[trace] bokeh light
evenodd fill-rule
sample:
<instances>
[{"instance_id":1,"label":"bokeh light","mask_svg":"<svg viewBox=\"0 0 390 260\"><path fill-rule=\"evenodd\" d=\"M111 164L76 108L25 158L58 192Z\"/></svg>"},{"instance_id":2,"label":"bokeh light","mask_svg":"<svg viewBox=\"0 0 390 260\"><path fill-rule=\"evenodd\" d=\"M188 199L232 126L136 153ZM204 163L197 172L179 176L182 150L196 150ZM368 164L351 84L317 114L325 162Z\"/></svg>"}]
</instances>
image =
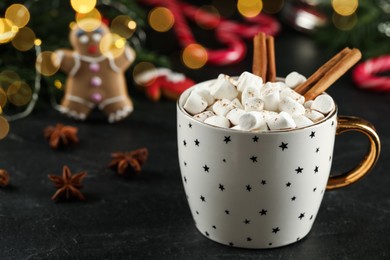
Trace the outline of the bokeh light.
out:
<instances>
[{"instance_id":1,"label":"bokeh light","mask_svg":"<svg viewBox=\"0 0 390 260\"><path fill-rule=\"evenodd\" d=\"M112 33L118 34L119 35L125 38L130 38L133 34L135 32L136 26L137 26L135 21L130 18L129 16L123 15L119 15L112 20L110 28Z\"/></svg>"},{"instance_id":2,"label":"bokeh light","mask_svg":"<svg viewBox=\"0 0 390 260\"><path fill-rule=\"evenodd\" d=\"M335 12L340 15L343 16L349 16L353 14L357 10L358 6L358 0L332 0L332 6Z\"/></svg>"},{"instance_id":3,"label":"bokeh light","mask_svg":"<svg viewBox=\"0 0 390 260\"><path fill-rule=\"evenodd\" d=\"M4 18L0 18L0 44L2 43L6 43L12 40L18 31L20 29L15 25L13 24L11 20Z\"/></svg>"},{"instance_id":4,"label":"bokeh light","mask_svg":"<svg viewBox=\"0 0 390 260\"><path fill-rule=\"evenodd\" d=\"M5 138L8 134L9 130L9 124L8 122L4 117L0 116L0 140Z\"/></svg>"},{"instance_id":5,"label":"bokeh light","mask_svg":"<svg viewBox=\"0 0 390 260\"><path fill-rule=\"evenodd\" d=\"M124 52L126 44L126 39L122 37L117 34L111 33L106 33L101 39L99 46L101 53L106 56L109 57L109 56L118 57Z\"/></svg>"},{"instance_id":6,"label":"bokeh light","mask_svg":"<svg viewBox=\"0 0 390 260\"><path fill-rule=\"evenodd\" d=\"M174 23L174 17L172 13L168 8L162 7L156 7L149 12L148 18L148 22L151 27L155 30L159 32L165 32L169 30L170 30Z\"/></svg>"},{"instance_id":7,"label":"bokeh light","mask_svg":"<svg viewBox=\"0 0 390 260\"><path fill-rule=\"evenodd\" d=\"M37 56L36 63L36 68L38 72L45 76L50 76L54 74L58 71L59 67L58 63L53 61L59 60L58 59L57 55L53 52L49 51L45 51L41 53Z\"/></svg>"},{"instance_id":8,"label":"bokeh light","mask_svg":"<svg viewBox=\"0 0 390 260\"><path fill-rule=\"evenodd\" d=\"M54 85L57 89L61 90L63 86L62 82L61 81L57 79L57 80L54 81Z\"/></svg>"},{"instance_id":9,"label":"bokeh light","mask_svg":"<svg viewBox=\"0 0 390 260\"><path fill-rule=\"evenodd\" d=\"M263 5L262 0L238 0L237 4L237 8L239 12L242 16L250 18L253 17L257 16L261 11L263 7Z\"/></svg>"},{"instance_id":10,"label":"bokeh light","mask_svg":"<svg viewBox=\"0 0 390 260\"><path fill-rule=\"evenodd\" d=\"M0 89L0 106L1 108L5 107L5 106L7 102L7 95L3 88L1 86Z\"/></svg>"},{"instance_id":11,"label":"bokeh light","mask_svg":"<svg viewBox=\"0 0 390 260\"><path fill-rule=\"evenodd\" d=\"M96 0L71 0L71 5L74 10L79 13L83 13L83 14L91 12L95 7L96 5Z\"/></svg>"},{"instance_id":12,"label":"bokeh light","mask_svg":"<svg viewBox=\"0 0 390 260\"><path fill-rule=\"evenodd\" d=\"M182 54L182 60L185 65L189 68L194 69L198 69L202 67L206 64L208 59L208 55L206 49L202 46L198 44L191 44L187 46L186 46Z\"/></svg>"},{"instance_id":13,"label":"bokeh light","mask_svg":"<svg viewBox=\"0 0 390 260\"><path fill-rule=\"evenodd\" d=\"M42 41L38 38L37 37L34 41L34 45L36 46L40 46L42 43Z\"/></svg>"},{"instance_id":14,"label":"bokeh light","mask_svg":"<svg viewBox=\"0 0 390 260\"><path fill-rule=\"evenodd\" d=\"M155 80L158 75L157 74L157 70L155 66L152 63L148 62L139 62L134 68L132 74L133 72L133 78L136 84L140 86L146 87L152 84ZM151 81L148 79L152 79Z\"/></svg>"},{"instance_id":15,"label":"bokeh light","mask_svg":"<svg viewBox=\"0 0 390 260\"><path fill-rule=\"evenodd\" d=\"M263 7L262 11L269 14L275 14L277 13L283 8L284 4L284 0L263 0Z\"/></svg>"},{"instance_id":16,"label":"bokeh light","mask_svg":"<svg viewBox=\"0 0 390 260\"><path fill-rule=\"evenodd\" d=\"M12 4L12 5L8 7L5 13L5 18L11 21L16 26L20 28L24 27L29 21L30 19L30 14L27 8L24 6L20 4Z\"/></svg>"},{"instance_id":17,"label":"bokeh light","mask_svg":"<svg viewBox=\"0 0 390 260\"><path fill-rule=\"evenodd\" d=\"M12 83L16 81L20 81L20 77L19 76L15 71L9 70L5 70L0 73L0 86L5 89L9 87Z\"/></svg>"},{"instance_id":18,"label":"bokeh light","mask_svg":"<svg viewBox=\"0 0 390 260\"><path fill-rule=\"evenodd\" d=\"M344 16L340 15L337 13L333 13L332 20L334 26L340 30L345 31L351 30L357 23L358 19L358 17L355 12L352 15L348 16Z\"/></svg>"},{"instance_id":19,"label":"bokeh light","mask_svg":"<svg viewBox=\"0 0 390 260\"><path fill-rule=\"evenodd\" d=\"M26 51L30 49L34 46L35 38L35 33L28 27L25 27L21 28L12 40L12 43L15 48L20 51Z\"/></svg>"},{"instance_id":20,"label":"bokeh light","mask_svg":"<svg viewBox=\"0 0 390 260\"><path fill-rule=\"evenodd\" d=\"M205 5L201 7L200 7L195 14L195 22L202 28L208 30L216 28L219 25L220 21L220 15L218 9L213 6L209 5ZM214 19L206 20L201 19L202 13L204 12L208 13L213 16L214 16Z\"/></svg>"},{"instance_id":21,"label":"bokeh light","mask_svg":"<svg viewBox=\"0 0 390 260\"><path fill-rule=\"evenodd\" d=\"M8 87L7 92L8 101L16 106L21 106L25 105L31 100L32 94L32 90L31 88L26 82L22 81L17 81L13 83Z\"/></svg>"},{"instance_id":22,"label":"bokeh light","mask_svg":"<svg viewBox=\"0 0 390 260\"><path fill-rule=\"evenodd\" d=\"M213 0L212 2L212 6L215 6L222 17L228 18L232 16L236 11L236 1L234 0Z\"/></svg>"},{"instance_id":23,"label":"bokeh light","mask_svg":"<svg viewBox=\"0 0 390 260\"><path fill-rule=\"evenodd\" d=\"M100 27L100 26L102 22L102 17L100 13L97 9L91 9L93 10L87 13L76 13L76 22L79 27L80 28L85 31L90 32L95 30Z\"/></svg>"}]
</instances>

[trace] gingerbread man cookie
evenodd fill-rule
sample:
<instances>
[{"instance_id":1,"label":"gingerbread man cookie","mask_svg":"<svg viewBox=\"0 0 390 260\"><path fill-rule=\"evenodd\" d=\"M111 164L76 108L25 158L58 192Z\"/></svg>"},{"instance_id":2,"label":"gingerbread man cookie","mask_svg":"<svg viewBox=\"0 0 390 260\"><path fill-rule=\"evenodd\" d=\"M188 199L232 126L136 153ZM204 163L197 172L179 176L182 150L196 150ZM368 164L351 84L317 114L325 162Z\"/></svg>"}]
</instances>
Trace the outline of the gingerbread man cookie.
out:
<instances>
[{"instance_id":1,"label":"gingerbread man cookie","mask_svg":"<svg viewBox=\"0 0 390 260\"><path fill-rule=\"evenodd\" d=\"M120 55L115 57L109 52L102 53L101 49L99 45L103 37L111 32L105 24L101 23L96 29L89 31L83 30L79 25L75 25L71 30L69 37L73 50L60 49L56 51L54 63L58 65L62 71L68 75L65 88L65 94L61 102L60 109L61 112L79 120L85 120L93 108L97 107L106 114L110 123L118 121L129 115L133 110L133 104L128 94L124 72L131 64L135 58L135 51L125 44L124 50Z\"/></svg>"}]
</instances>

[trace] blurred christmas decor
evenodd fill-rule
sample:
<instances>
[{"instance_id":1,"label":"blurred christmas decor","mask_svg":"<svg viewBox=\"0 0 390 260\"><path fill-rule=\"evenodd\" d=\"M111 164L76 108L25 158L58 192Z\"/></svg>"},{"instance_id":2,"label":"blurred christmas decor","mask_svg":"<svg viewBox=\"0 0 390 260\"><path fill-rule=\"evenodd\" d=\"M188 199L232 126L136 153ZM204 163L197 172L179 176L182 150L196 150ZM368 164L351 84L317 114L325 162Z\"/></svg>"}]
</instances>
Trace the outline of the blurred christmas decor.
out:
<instances>
[{"instance_id":1,"label":"blurred christmas decor","mask_svg":"<svg viewBox=\"0 0 390 260\"><path fill-rule=\"evenodd\" d=\"M263 5L262 0L254 0L248 1L238 0L236 7L246 22L241 23L221 17L218 11L215 7L210 5L199 7L189 4L179 0L142 0L141 2L154 7L149 13L148 21L152 28L159 32L163 32L168 30L172 27L176 34L177 39L183 50L182 59L184 64L191 69L198 69L202 67L207 63L215 65L226 65L236 63L242 60L246 53L246 46L242 39L252 39L254 35L261 31L274 36L280 29L279 23L272 17L261 13ZM208 30L212 29L215 30L215 39L226 47L218 49L209 49L198 43L195 38L191 29L188 24L187 19L197 24L202 28Z\"/></svg>"}]
</instances>

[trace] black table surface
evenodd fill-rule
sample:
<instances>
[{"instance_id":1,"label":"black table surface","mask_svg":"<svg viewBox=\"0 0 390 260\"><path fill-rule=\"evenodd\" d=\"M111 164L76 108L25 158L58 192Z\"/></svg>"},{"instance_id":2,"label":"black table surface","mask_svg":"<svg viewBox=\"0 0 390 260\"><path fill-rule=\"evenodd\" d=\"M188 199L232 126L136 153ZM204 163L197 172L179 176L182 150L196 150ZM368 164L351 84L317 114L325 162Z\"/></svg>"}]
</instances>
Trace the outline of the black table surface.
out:
<instances>
[{"instance_id":1,"label":"black table surface","mask_svg":"<svg viewBox=\"0 0 390 260\"><path fill-rule=\"evenodd\" d=\"M347 74L328 90L339 106L339 114L356 116L367 119L375 125L382 142L382 153L376 166L370 174L357 183L345 188L326 192L317 218L309 235L297 243L276 249L252 250L233 248L210 241L196 230L185 196L178 163L176 135L176 102L162 100L154 104L133 88L129 89L135 104L135 112L124 121L109 125L98 111L86 122L74 122L48 106L41 106L26 118L9 123L12 129L6 139L0 141L0 167L8 170L11 176L11 186L0 190L0 259L390 259L390 176L388 172L390 165L390 132L389 113L390 95L359 90L352 83ZM276 40L277 73L282 77L294 70L308 76L335 53L315 44L310 37L284 28ZM63 165L68 165L73 172L87 171L88 175L84 182L83 192L88 199L83 202L74 201L56 203L49 199L55 190L47 175L61 173ZM247 58L238 64L224 67L208 66L200 70L190 71L180 63L178 48L172 36L168 34L165 52L172 52L173 70L183 71L197 82L214 78L221 72L231 75L238 75L245 70L251 71L251 45L248 41ZM367 139L361 134L348 133L337 137L332 172L343 172L356 165L368 149ZM142 147L148 147L150 155L141 175L124 179L107 168L111 152L133 150ZM70 124L79 127L79 145L60 150L51 150L43 136L43 128L58 123ZM41 90L40 102L45 103L45 90ZM151 47L161 48L156 41Z\"/></svg>"}]
</instances>

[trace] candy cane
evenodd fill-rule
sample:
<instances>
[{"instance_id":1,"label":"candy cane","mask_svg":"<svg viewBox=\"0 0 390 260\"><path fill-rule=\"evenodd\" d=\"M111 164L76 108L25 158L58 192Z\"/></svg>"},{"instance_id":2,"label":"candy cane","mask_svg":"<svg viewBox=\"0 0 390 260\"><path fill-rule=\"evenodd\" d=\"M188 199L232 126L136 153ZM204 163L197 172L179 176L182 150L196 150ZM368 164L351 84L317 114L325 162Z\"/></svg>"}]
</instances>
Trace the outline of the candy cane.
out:
<instances>
[{"instance_id":1,"label":"candy cane","mask_svg":"<svg viewBox=\"0 0 390 260\"><path fill-rule=\"evenodd\" d=\"M390 91L390 77L386 76L378 76L377 73L385 72L390 70L390 55L384 55L386 56L381 56L377 58L370 59L356 66L354 70L352 75L353 79L359 88L366 89L377 91Z\"/></svg>"},{"instance_id":2,"label":"candy cane","mask_svg":"<svg viewBox=\"0 0 390 260\"><path fill-rule=\"evenodd\" d=\"M180 45L184 48L190 44L197 43L186 21L185 16L190 19L205 24L218 24L216 31L216 38L227 47L215 50L206 49L208 56L208 63L216 65L225 65L235 63L243 59L246 52L246 44L239 38L251 38L260 31L264 32L271 35L275 35L279 31L280 27L278 22L270 16L260 15L254 18L247 18L246 20L252 24L250 25L246 25L220 18L220 17L188 4L180 2L177 0L142 0L143 3L155 6L157 5L164 6L171 10L175 20L175 23L173 27L179 41Z\"/></svg>"}]
</instances>

